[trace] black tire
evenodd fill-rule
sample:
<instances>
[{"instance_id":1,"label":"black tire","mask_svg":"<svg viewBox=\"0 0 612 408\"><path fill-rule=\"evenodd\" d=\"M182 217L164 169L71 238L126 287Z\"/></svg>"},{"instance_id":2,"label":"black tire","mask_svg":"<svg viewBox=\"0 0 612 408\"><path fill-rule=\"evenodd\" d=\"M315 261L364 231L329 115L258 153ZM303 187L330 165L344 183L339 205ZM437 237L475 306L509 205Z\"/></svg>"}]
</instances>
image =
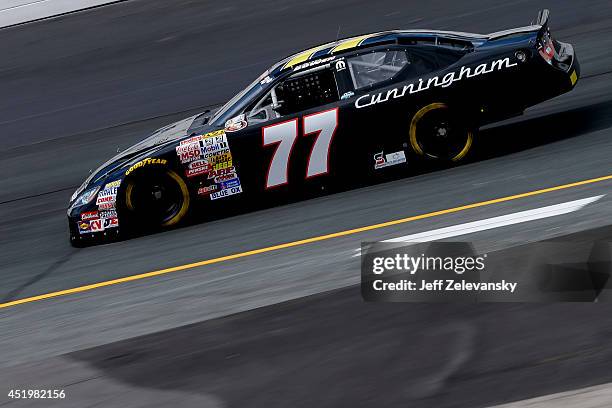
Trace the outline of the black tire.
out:
<instances>
[{"instance_id":1,"label":"black tire","mask_svg":"<svg viewBox=\"0 0 612 408\"><path fill-rule=\"evenodd\" d=\"M412 150L418 155L430 159L443 162L458 162L464 159L471 150L474 139L474 131L467 125L460 115L454 112L444 103L431 103L418 110L411 121L409 134Z\"/></svg>"},{"instance_id":2,"label":"black tire","mask_svg":"<svg viewBox=\"0 0 612 408\"><path fill-rule=\"evenodd\" d=\"M189 191L185 182L177 173L169 169L146 169L125 180L123 191L123 203L120 215L121 223L126 223L132 227L148 229L170 228L177 225L186 218L189 211L191 199Z\"/></svg>"}]
</instances>

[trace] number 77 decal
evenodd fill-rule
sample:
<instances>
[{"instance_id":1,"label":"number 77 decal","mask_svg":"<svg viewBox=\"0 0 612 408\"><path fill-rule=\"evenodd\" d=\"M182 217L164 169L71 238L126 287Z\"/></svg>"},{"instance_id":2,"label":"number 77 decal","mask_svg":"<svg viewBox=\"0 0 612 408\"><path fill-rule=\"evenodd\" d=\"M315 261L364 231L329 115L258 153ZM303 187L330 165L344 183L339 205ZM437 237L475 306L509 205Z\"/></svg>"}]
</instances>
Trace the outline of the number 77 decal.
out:
<instances>
[{"instance_id":1,"label":"number 77 decal","mask_svg":"<svg viewBox=\"0 0 612 408\"><path fill-rule=\"evenodd\" d=\"M278 187L288 183L288 169L292 151L298 136L298 118L262 128L263 146L277 145L268 170L266 184L266 188ZM304 137L316 132L317 136L309 154L306 178L309 178L329 173L329 158L330 146L338 124L338 107L329 110L305 116L303 120L303 127Z\"/></svg>"}]
</instances>

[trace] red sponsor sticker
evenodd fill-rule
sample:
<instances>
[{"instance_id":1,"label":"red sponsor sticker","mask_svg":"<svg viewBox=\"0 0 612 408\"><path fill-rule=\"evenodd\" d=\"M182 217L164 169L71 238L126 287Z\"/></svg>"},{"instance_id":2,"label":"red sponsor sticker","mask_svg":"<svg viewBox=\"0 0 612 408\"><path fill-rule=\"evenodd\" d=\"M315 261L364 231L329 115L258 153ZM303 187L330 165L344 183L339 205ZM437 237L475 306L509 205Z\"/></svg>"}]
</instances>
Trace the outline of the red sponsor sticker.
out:
<instances>
[{"instance_id":1,"label":"red sponsor sticker","mask_svg":"<svg viewBox=\"0 0 612 408\"><path fill-rule=\"evenodd\" d=\"M190 144L180 145L176 147L176 151L179 158L182 163L186 163L194 160L200 158L200 147L199 143L188 143Z\"/></svg>"},{"instance_id":2,"label":"red sponsor sticker","mask_svg":"<svg viewBox=\"0 0 612 408\"><path fill-rule=\"evenodd\" d=\"M188 168L186 171L186 177L193 177L206 174L210 172L212 168L211 164L206 160L198 160L189 164Z\"/></svg>"},{"instance_id":3,"label":"red sponsor sticker","mask_svg":"<svg viewBox=\"0 0 612 408\"><path fill-rule=\"evenodd\" d=\"M97 219L98 220L93 220L89 222L89 230L92 232L96 232L103 231L104 229L104 225L103 220Z\"/></svg>"},{"instance_id":4,"label":"red sponsor sticker","mask_svg":"<svg viewBox=\"0 0 612 408\"><path fill-rule=\"evenodd\" d=\"M98 205L98 209L101 210L111 210L115 208L115 202L113 201L111 202L107 202L99 203Z\"/></svg>"},{"instance_id":5,"label":"red sponsor sticker","mask_svg":"<svg viewBox=\"0 0 612 408\"><path fill-rule=\"evenodd\" d=\"M215 177L214 181L216 182L214 183L220 183L235 179L237 177L236 173L231 173L227 174Z\"/></svg>"},{"instance_id":6,"label":"red sponsor sticker","mask_svg":"<svg viewBox=\"0 0 612 408\"><path fill-rule=\"evenodd\" d=\"M198 189L198 195L207 195L211 193L212 192L217 190L217 185L213 185L206 187L202 187Z\"/></svg>"},{"instance_id":7,"label":"red sponsor sticker","mask_svg":"<svg viewBox=\"0 0 612 408\"><path fill-rule=\"evenodd\" d=\"M227 168L223 168L209 172L208 179L212 179L218 177L218 176L222 176L235 173L235 166L231 166Z\"/></svg>"},{"instance_id":8,"label":"red sponsor sticker","mask_svg":"<svg viewBox=\"0 0 612 408\"><path fill-rule=\"evenodd\" d=\"M194 144L199 143L200 140L202 140L202 136L200 135L198 136L196 136L180 141L179 145L180 143L181 147L183 145Z\"/></svg>"},{"instance_id":9,"label":"red sponsor sticker","mask_svg":"<svg viewBox=\"0 0 612 408\"><path fill-rule=\"evenodd\" d=\"M116 198L116 196L112 195L108 196L99 196L97 199L97 204L103 203L114 202Z\"/></svg>"},{"instance_id":10,"label":"red sponsor sticker","mask_svg":"<svg viewBox=\"0 0 612 408\"><path fill-rule=\"evenodd\" d=\"M115 228L119 226L118 218L109 218L103 220L103 229L111 228Z\"/></svg>"},{"instance_id":11,"label":"red sponsor sticker","mask_svg":"<svg viewBox=\"0 0 612 408\"><path fill-rule=\"evenodd\" d=\"M81 220L85 221L94 219L99 218L99 216L98 211L91 211L89 212L85 212L81 214Z\"/></svg>"}]
</instances>

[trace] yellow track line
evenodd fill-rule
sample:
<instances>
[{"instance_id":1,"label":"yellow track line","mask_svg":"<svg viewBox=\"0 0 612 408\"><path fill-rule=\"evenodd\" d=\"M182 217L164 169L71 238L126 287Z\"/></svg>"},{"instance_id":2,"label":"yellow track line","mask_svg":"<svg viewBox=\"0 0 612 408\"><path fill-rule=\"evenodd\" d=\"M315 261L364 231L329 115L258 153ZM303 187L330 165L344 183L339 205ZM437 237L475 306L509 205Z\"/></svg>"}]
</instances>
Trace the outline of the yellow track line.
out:
<instances>
[{"instance_id":1,"label":"yellow track line","mask_svg":"<svg viewBox=\"0 0 612 408\"><path fill-rule=\"evenodd\" d=\"M357 228L309 238L234 254L145 273L63 290L17 300L0 304L0 308L6 308L18 305L71 294L89 291L94 289L157 276L227 261L250 256L279 250L364 232L419 220L490 205L572 188L596 183L612 179L612 174L602 177L585 180L528 192L494 199L438 211L418 215Z\"/></svg>"}]
</instances>

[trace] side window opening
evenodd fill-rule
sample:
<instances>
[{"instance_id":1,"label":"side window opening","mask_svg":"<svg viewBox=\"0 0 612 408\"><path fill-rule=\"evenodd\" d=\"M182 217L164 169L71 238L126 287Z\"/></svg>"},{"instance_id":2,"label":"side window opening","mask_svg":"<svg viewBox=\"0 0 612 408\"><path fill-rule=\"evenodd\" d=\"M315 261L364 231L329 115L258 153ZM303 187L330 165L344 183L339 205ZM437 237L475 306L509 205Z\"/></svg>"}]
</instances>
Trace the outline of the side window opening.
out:
<instances>
[{"instance_id":1,"label":"side window opening","mask_svg":"<svg viewBox=\"0 0 612 408\"><path fill-rule=\"evenodd\" d=\"M276 86L256 103L254 107L248 110L247 117L249 124L260 123L326 104L335 102L339 100L339 92L334 74L330 68L326 66L294 74Z\"/></svg>"},{"instance_id":2,"label":"side window opening","mask_svg":"<svg viewBox=\"0 0 612 408\"><path fill-rule=\"evenodd\" d=\"M400 72L409 62L406 52L402 50L388 50L386 51L376 51L363 54L348 58L347 60L350 72L356 90L358 90L390 79Z\"/></svg>"},{"instance_id":3,"label":"side window opening","mask_svg":"<svg viewBox=\"0 0 612 408\"><path fill-rule=\"evenodd\" d=\"M439 62L436 57L436 54L422 50L419 47L411 50L409 49L407 53L409 62L406 69L405 75L409 78L416 78L430 73L438 69L439 69Z\"/></svg>"},{"instance_id":4,"label":"side window opening","mask_svg":"<svg viewBox=\"0 0 612 408\"><path fill-rule=\"evenodd\" d=\"M441 69L445 68L455 63L461 59L465 54L464 50L455 49L451 48L439 48L436 53L436 57L438 64Z\"/></svg>"},{"instance_id":5,"label":"side window opening","mask_svg":"<svg viewBox=\"0 0 612 408\"><path fill-rule=\"evenodd\" d=\"M313 108L319 106L338 101L339 95L335 77L331 69L324 68L298 74L291 77L279 85L276 89L279 107L277 110L281 115L285 115Z\"/></svg>"},{"instance_id":6,"label":"side window opening","mask_svg":"<svg viewBox=\"0 0 612 408\"><path fill-rule=\"evenodd\" d=\"M259 123L267 121L277 116L273 109L273 102L272 93L268 92L247 114L247 121L250 123Z\"/></svg>"}]
</instances>

